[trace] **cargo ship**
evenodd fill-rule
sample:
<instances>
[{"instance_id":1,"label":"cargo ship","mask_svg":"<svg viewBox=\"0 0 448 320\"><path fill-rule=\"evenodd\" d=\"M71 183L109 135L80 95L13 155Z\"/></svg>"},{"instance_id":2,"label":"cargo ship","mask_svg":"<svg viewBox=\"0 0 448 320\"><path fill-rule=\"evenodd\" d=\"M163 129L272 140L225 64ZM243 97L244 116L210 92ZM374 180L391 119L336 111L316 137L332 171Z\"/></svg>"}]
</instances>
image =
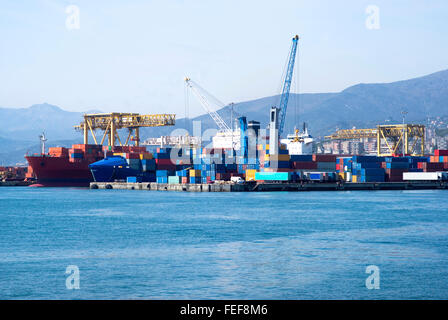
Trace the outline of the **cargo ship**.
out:
<instances>
[{"instance_id":1,"label":"cargo ship","mask_svg":"<svg viewBox=\"0 0 448 320\"><path fill-rule=\"evenodd\" d=\"M89 167L95 182L103 182L126 181L129 176L136 177L136 181L143 182L155 182L155 164L153 170L147 169L146 166L147 161L142 160L143 165L132 166L125 157L117 155L113 155L89 165Z\"/></svg>"},{"instance_id":2,"label":"cargo ship","mask_svg":"<svg viewBox=\"0 0 448 320\"><path fill-rule=\"evenodd\" d=\"M49 148L49 153L44 153L24 156L28 162L28 170L27 179L36 179L35 183L30 186L57 187L88 187L90 183L94 181L89 165L95 162L102 160L106 157L113 155L113 151L138 152L145 152L147 147L121 146L109 147L100 145L88 144L76 144L69 148L60 147L54 148Z\"/></svg>"},{"instance_id":3,"label":"cargo ship","mask_svg":"<svg viewBox=\"0 0 448 320\"><path fill-rule=\"evenodd\" d=\"M28 179L35 178L36 182L32 186L47 186L64 187L68 186L79 187L88 187L93 180L91 173L88 166L89 164L104 158L102 147L101 145L75 144L70 149L62 147L49 148L49 153L44 153L24 156L28 162Z\"/></svg>"}]
</instances>

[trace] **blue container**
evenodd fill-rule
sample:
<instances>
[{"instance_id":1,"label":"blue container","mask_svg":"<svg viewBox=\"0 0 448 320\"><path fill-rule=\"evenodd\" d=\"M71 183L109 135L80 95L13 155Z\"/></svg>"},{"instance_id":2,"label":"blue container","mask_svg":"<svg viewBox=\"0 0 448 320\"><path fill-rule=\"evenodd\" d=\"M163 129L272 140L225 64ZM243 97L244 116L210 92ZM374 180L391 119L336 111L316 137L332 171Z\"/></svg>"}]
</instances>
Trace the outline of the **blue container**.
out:
<instances>
[{"instance_id":1,"label":"blue container","mask_svg":"<svg viewBox=\"0 0 448 320\"><path fill-rule=\"evenodd\" d=\"M289 181L290 179L290 172L256 172L255 175L255 180L261 180L280 181Z\"/></svg>"},{"instance_id":2,"label":"blue container","mask_svg":"<svg viewBox=\"0 0 448 320\"><path fill-rule=\"evenodd\" d=\"M270 162L269 166L273 168L290 168L290 162L288 161L270 161Z\"/></svg>"},{"instance_id":3,"label":"blue container","mask_svg":"<svg viewBox=\"0 0 448 320\"><path fill-rule=\"evenodd\" d=\"M162 176L158 176L157 178L156 176L156 182L159 183L166 183L164 184L168 183L168 177L166 176L160 177Z\"/></svg>"},{"instance_id":4,"label":"blue container","mask_svg":"<svg viewBox=\"0 0 448 320\"><path fill-rule=\"evenodd\" d=\"M309 179L315 181L319 181L323 179L323 177L321 173L310 173L309 175Z\"/></svg>"},{"instance_id":5,"label":"blue container","mask_svg":"<svg viewBox=\"0 0 448 320\"><path fill-rule=\"evenodd\" d=\"M384 157L370 156L353 156L352 159L353 162L358 162L356 163L365 162L384 162Z\"/></svg>"},{"instance_id":6,"label":"blue container","mask_svg":"<svg viewBox=\"0 0 448 320\"><path fill-rule=\"evenodd\" d=\"M154 159L147 160L143 159L145 160L141 160L142 168L142 170L146 172L149 171L155 171L156 169L156 164Z\"/></svg>"},{"instance_id":7,"label":"blue container","mask_svg":"<svg viewBox=\"0 0 448 320\"><path fill-rule=\"evenodd\" d=\"M71 159L72 158L81 159L83 158L83 153L74 153L70 154Z\"/></svg>"},{"instance_id":8,"label":"blue container","mask_svg":"<svg viewBox=\"0 0 448 320\"><path fill-rule=\"evenodd\" d=\"M405 162L399 161L397 162L389 162L385 165L387 165L387 169L408 169L410 165L409 162Z\"/></svg>"},{"instance_id":9,"label":"blue container","mask_svg":"<svg viewBox=\"0 0 448 320\"><path fill-rule=\"evenodd\" d=\"M129 176L131 177L127 177L127 183L138 183L142 182L142 178L141 176L135 177Z\"/></svg>"},{"instance_id":10,"label":"blue container","mask_svg":"<svg viewBox=\"0 0 448 320\"><path fill-rule=\"evenodd\" d=\"M368 168L381 168L381 163L379 162L363 162L359 163L356 163L356 165L357 169ZM355 166L355 163L353 163L353 166Z\"/></svg>"},{"instance_id":11,"label":"blue container","mask_svg":"<svg viewBox=\"0 0 448 320\"><path fill-rule=\"evenodd\" d=\"M189 180L191 184L197 184L201 183L201 177L190 177Z\"/></svg>"},{"instance_id":12,"label":"blue container","mask_svg":"<svg viewBox=\"0 0 448 320\"><path fill-rule=\"evenodd\" d=\"M291 161L298 162L309 162L313 161L313 156L311 155L291 155L290 158Z\"/></svg>"},{"instance_id":13,"label":"blue container","mask_svg":"<svg viewBox=\"0 0 448 320\"><path fill-rule=\"evenodd\" d=\"M385 174L385 173L384 169L380 168L367 168L365 169L361 169L361 175L364 176L380 176Z\"/></svg>"},{"instance_id":14,"label":"blue container","mask_svg":"<svg viewBox=\"0 0 448 320\"><path fill-rule=\"evenodd\" d=\"M157 170L156 172L156 176L159 177L169 176L168 175L168 170Z\"/></svg>"},{"instance_id":15,"label":"blue container","mask_svg":"<svg viewBox=\"0 0 448 320\"><path fill-rule=\"evenodd\" d=\"M155 153L154 156L155 159L170 159L170 154L168 153Z\"/></svg>"},{"instance_id":16,"label":"blue container","mask_svg":"<svg viewBox=\"0 0 448 320\"><path fill-rule=\"evenodd\" d=\"M380 175L376 176L363 176L359 177L359 182L385 182L385 175Z\"/></svg>"},{"instance_id":17,"label":"blue container","mask_svg":"<svg viewBox=\"0 0 448 320\"><path fill-rule=\"evenodd\" d=\"M406 162L404 163L409 163L409 158L407 157L386 157L385 160L385 162L392 163L397 163L402 162L400 163Z\"/></svg>"}]
</instances>

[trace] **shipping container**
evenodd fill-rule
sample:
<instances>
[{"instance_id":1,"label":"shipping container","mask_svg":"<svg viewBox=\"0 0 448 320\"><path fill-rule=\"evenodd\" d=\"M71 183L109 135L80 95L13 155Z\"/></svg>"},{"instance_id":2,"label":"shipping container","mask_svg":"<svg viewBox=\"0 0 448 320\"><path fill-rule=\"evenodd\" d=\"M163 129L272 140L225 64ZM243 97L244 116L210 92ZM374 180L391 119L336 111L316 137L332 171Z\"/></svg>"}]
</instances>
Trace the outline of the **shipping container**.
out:
<instances>
[{"instance_id":1,"label":"shipping container","mask_svg":"<svg viewBox=\"0 0 448 320\"><path fill-rule=\"evenodd\" d=\"M177 176L168 176L168 183L171 184L177 184L181 183L181 177Z\"/></svg>"},{"instance_id":2,"label":"shipping container","mask_svg":"<svg viewBox=\"0 0 448 320\"><path fill-rule=\"evenodd\" d=\"M336 162L336 157L335 155L317 154L313 154L313 161L318 162Z\"/></svg>"},{"instance_id":3,"label":"shipping container","mask_svg":"<svg viewBox=\"0 0 448 320\"><path fill-rule=\"evenodd\" d=\"M260 181L258 180L277 181L289 181L290 179L290 172L256 172L255 175L255 180Z\"/></svg>"},{"instance_id":4,"label":"shipping container","mask_svg":"<svg viewBox=\"0 0 448 320\"><path fill-rule=\"evenodd\" d=\"M140 177L130 176L128 177L127 178L127 183L133 183L142 182L142 178Z\"/></svg>"},{"instance_id":5,"label":"shipping container","mask_svg":"<svg viewBox=\"0 0 448 320\"><path fill-rule=\"evenodd\" d=\"M448 172L404 172L403 175L403 180L408 181L434 181L447 180L448 176Z\"/></svg>"}]
</instances>

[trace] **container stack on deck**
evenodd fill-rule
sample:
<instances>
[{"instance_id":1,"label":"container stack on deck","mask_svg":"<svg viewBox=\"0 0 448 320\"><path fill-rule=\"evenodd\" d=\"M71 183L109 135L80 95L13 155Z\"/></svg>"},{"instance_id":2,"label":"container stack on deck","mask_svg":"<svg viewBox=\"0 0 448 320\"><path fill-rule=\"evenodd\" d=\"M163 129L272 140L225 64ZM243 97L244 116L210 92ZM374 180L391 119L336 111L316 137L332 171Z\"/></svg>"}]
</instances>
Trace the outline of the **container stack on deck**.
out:
<instances>
[{"instance_id":1,"label":"container stack on deck","mask_svg":"<svg viewBox=\"0 0 448 320\"><path fill-rule=\"evenodd\" d=\"M440 156L440 154L448 154L448 150L435 150L435 156L421 157L414 156L398 157L355 156L351 157L341 157L337 159L337 171L341 179L348 182L403 182L403 173L408 172L435 172L448 170L448 157L444 156Z\"/></svg>"},{"instance_id":2,"label":"container stack on deck","mask_svg":"<svg viewBox=\"0 0 448 320\"><path fill-rule=\"evenodd\" d=\"M70 162L84 162L82 161L94 162L103 158L104 157L104 153L101 145L78 144L74 145L70 149L62 148L49 148L49 154L58 157L63 157L68 156Z\"/></svg>"},{"instance_id":3,"label":"container stack on deck","mask_svg":"<svg viewBox=\"0 0 448 320\"><path fill-rule=\"evenodd\" d=\"M142 177L137 177L137 182L144 181L171 184L200 184L230 181L234 177L240 177L246 181L269 182L297 182L301 181L332 182L339 180L356 183L371 182L403 182L403 172L434 172L448 170L448 150L436 150L435 155L426 157L415 157L411 156L401 157L356 156L338 157L331 155L322 154L302 155L289 155L286 147L280 146L278 155L269 155L269 144L257 144L254 152L243 152L228 148L159 148L153 153L147 152L145 147L121 147L114 149L113 155L125 158L129 167L143 172ZM86 155L98 156L102 151L110 153L106 150L85 148L81 154ZM65 152L76 160L77 149L52 151Z\"/></svg>"}]
</instances>

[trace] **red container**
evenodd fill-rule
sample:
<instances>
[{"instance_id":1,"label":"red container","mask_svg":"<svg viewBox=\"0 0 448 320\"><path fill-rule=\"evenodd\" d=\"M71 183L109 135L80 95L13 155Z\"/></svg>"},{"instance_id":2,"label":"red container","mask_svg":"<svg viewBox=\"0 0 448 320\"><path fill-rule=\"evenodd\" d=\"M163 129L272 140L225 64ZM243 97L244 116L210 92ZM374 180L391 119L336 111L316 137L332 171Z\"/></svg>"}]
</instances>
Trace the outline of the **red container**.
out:
<instances>
[{"instance_id":1,"label":"red container","mask_svg":"<svg viewBox=\"0 0 448 320\"><path fill-rule=\"evenodd\" d=\"M176 165L170 164L172 165L162 164L157 164L157 170L164 170L175 171L176 169Z\"/></svg>"},{"instance_id":2,"label":"red container","mask_svg":"<svg viewBox=\"0 0 448 320\"><path fill-rule=\"evenodd\" d=\"M229 173L216 173L216 180L222 180L226 181L230 180L231 174Z\"/></svg>"},{"instance_id":3,"label":"red container","mask_svg":"<svg viewBox=\"0 0 448 320\"><path fill-rule=\"evenodd\" d=\"M294 169L308 169L313 170L317 169L317 162L291 162L291 167Z\"/></svg>"},{"instance_id":4,"label":"red container","mask_svg":"<svg viewBox=\"0 0 448 320\"><path fill-rule=\"evenodd\" d=\"M331 155L317 154L313 154L313 161L316 162L336 162L336 155Z\"/></svg>"},{"instance_id":5,"label":"red container","mask_svg":"<svg viewBox=\"0 0 448 320\"><path fill-rule=\"evenodd\" d=\"M156 165L174 165L171 159L155 159Z\"/></svg>"},{"instance_id":6,"label":"red container","mask_svg":"<svg viewBox=\"0 0 448 320\"><path fill-rule=\"evenodd\" d=\"M274 170L277 172L289 172L293 171L289 168L278 168Z\"/></svg>"},{"instance_id":7,"label":"red container","mask_svg":"<svg viewBox=\"0 0 448 320\"><path fill-rule=\"evenodd\" d=\"M443 171L444 169L444 163L442 162L432 162L428 163L419 163L419 168L424 170L426 172L430 172Z\"/></svg>"},{"instance_id":8,"label":"red container","mask_svg":"<svg viewBox=\"0 0 448 320\"><path fill-rule=\"evenodd\" d=\"M126 159L140 159L140 153L126 153Z\"/></svg>"},{"instance_id":9,"label":"red container","mask_svg":"<svg viewBox=\"0 0 448 320\"><path fill-rule=\"evenodd\" d=\"M385 170L386 174L386 181L391 182L402 182L403 180L403 172L407 172L409 170L407 169L387 169Z\"/></svg>"},{"instance_id":10,"label":"red container","mask_svg":"<svg viewBox=\"0 0 448 320\"><path fill-rule=\"evenodd\" d=\"M437 156L448 156L448 150L443 150L437 149L434 151L434 155Z\"/></svg>"}]
</instances>

